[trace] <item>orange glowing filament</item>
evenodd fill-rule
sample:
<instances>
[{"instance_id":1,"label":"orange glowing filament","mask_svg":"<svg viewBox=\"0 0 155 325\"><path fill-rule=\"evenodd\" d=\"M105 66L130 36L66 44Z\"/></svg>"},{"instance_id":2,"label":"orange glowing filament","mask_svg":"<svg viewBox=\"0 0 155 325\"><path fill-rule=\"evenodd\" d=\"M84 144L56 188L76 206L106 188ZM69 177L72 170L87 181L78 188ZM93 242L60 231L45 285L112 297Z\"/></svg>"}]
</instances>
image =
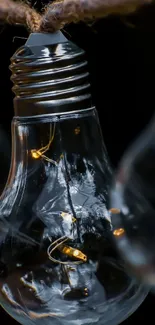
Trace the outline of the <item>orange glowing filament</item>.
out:
<instances>
[{"instance_id":1,"label":"orange glowing filament","mask_svg":"<svg viewBox=\"0 0 155 325\"><path fill-rule=\"evenodd\" d=\"M37 150L38 149L32 149L31 152L32 157L35 159L43 158L43 159L56 165L58 164L52 159L51 159L44 155L50 148L51 145L54 139L55 133L55 122L53 128L52 127L50 124L50 138L49 143L45 146Z\"/></svg>"},{"instance_id":2,"label":"orange glowing filament","mask_svg":"<svg viewBox=\"0 0 155 325\"><path fill-rule=\"evenodd\" d=\"M113 231L114 236L118 237L123 235L125 231L124 230L123 228L120 228Z\"/></svg>"},{"instance_id":3,"label":"orange glowing filament","mask_svg":"<svg viewBox=\"0 0 155 325\"><path fill-rule=\"evenodd\" d=\"M109 210L112 214L119 214L120 212L120 210L116 208L113 208Z\"/></svg>"},{"instance_id":4,"label":"orange glowing filament","mask_svg":"<svg viewBox=\"0 0 155 325\"><path fill-rule=\"evenodd\" d=\"M87 260L87 256L80 251L80 250L72 248L72 247L64 245L60 245L58 249L62 252L60 253L62 253L72 258L75 258L81 261L86 262Z\"/></svg>"},{"instance_id":5,"label":"orange glowing filament","mask_svg":"<svg viewBox=\"0 0 155 325\"><path fill-rule=\"evenodd\" d=\"M74 265L82 263L87 261L87 256L84 254L79 250L75 248L70 247L65 245L64 243L69 240L69 238L65 236L59 238L58 239L51 243L47 250L47 253L49 258L52 262L65 265L74 264ZM53 253L56 249L57 249L62 253L70 257L77 259L77 261L73 261L71 262L67 261L63 261L55 259L52 255Z\"/></svg>"},{"instance_id":6,"label":"orange glowing filament","mask_svg":"<svg viewBox=\"0 0 155 325\"><path fill-rule=\"evenodd\" d=\"M75 135L78 135L80 132L80 127L79 126L75 128L74 131Z\"/></svg>"}]
</instances>

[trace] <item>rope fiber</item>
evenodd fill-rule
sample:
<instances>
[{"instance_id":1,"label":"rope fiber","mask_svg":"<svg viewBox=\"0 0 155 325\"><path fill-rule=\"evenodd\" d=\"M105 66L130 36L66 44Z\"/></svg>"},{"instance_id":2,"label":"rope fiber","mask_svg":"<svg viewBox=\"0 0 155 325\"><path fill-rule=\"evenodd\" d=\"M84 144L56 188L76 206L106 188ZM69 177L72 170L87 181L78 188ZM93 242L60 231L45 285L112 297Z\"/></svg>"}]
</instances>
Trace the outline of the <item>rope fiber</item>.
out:
<instances>
[{"instance_id":1,"label":"rope fiber","mask_svg":"<svg viewBox=\"0 0 155 325\"><path fill-rule=\"evenodd\" d=\"M10 24L20 24L24 25L32 32L53 32L62 29L65 25L73 22L75 23L80 21L91 20L98 18L104 17L110 15L124 15L129 14L134 12L142 6L150 4L154 0L57 0L49 4L43 11L42 15L28 5L22 2L10 0L0 0L0 21L6 22Z\"/></svg>"}]
</instances>

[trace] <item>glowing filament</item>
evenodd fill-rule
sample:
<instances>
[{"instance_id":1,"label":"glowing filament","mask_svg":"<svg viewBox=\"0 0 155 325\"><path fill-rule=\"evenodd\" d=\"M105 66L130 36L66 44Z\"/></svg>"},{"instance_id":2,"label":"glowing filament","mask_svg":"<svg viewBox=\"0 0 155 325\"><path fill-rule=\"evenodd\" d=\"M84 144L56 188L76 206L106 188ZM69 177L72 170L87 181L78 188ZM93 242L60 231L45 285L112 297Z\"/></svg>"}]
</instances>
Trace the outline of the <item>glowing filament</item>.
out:
<instances>
[{"instance_id":1,"label":"glowing filament","mask_svg":"<svg viewBox=\"0 0 155 325\"><path fill-rule=\"evenodd\" d=\"M65 265L74 264L79 264L87 261L87 256L80 251L80 250L64 245L65 242L69 240L69 238L65 236L59 238L58 239L51 243L47 250L47 253L49 258L52 262ZM65 262L60 260L55 259L52 255L52 253L57 249L62 253L68 256L73 258L73 257L77 259L79 261L75 261L69 262L70 261Z\"/></svg>"},{"instance_id":2,"label":"glowing filament","mask_svg":"<svg viewBox=\"0 0 155 325\"><path fill-rule=\"evenodd\" d=\"M51 124L50 126L50 138L49 143L45 146L37 150L38 149L32 149L31 152L32 158L36 159L43 158L43 159L56 165L58 164L53 160L44 155L48 150L49 150L54 138L55 134L55 122L54 125L53 130Z\"/></svg>"},{"instance_id":3,"label":"glowing filament","mask_svg":"<svg viewBox=\"0 0 155 325\"><path fill-rule=\"evenodd\" d=\"M84 288L84 295L87 296L88 296L88 288Z\"/></svg>"},{"instance_id":4,"label":"glowing filament","mask_svg":"<svg viewBox=\"0 0 155 325\"><path fill-rule=\"evenodd\" d=\"M35 149L33 149L32 151L31 149L31 154L34 159L39 159L41 157L41 153Z\"/></svg>"},{"instance_id":5,"label":"glowing filament","mask_svg":"<svg viewBox=\"0 0 155 325\"><path fill-rule=\"evenodd\" d=\"M113 208L109 210L112 214L119 214L120 212L120 210L116 208Z\"/></svg>"},{"instance_id":6,"label":"glowing filament","mask_svg":"<svg viewBox=\"0 0 155 325\"><path fill-rule=\"evenodd\" d=\"M59 250L64 254L72 258L74 257L75 258L84 262L88 261L87 260L87 256L80 251L81 250L75 249L73 248L65 245L61 245L60 247L59 245Z\"/></svg>"},{"instance_id":7,"label":"glowing filament","mask_svg":"<svg viewBox=\"0 0 155 325\"><path fill-rule=\"evenodd\" d=\"M76 127L74 131L75 135L78 135L80 132L80 127L78 127L80 126Z\"/></svg>"},{"instance_id":8,"label":"glowing filament","mask_svg":"<svg viewBox=\"0 0 155 325\"><path fill-rule=\"evenodd\" d=\"M64 218L64 220L68 221L72 221L73 223L76 222L76 218L74 218L71 214L63 212L61 214L62 218Z\"/></svg>"},{"instance_id":9,"label":"glowing filament","mask_svg":"<svg viewBox=\"0 0 155 325\"><path fill-rule=\"evenodd\" d=\"M117 236L118 237L123 235L125 231L124 230L123 228L120 228L113 231L114 236Z\"/></svg>"}]
</instances>

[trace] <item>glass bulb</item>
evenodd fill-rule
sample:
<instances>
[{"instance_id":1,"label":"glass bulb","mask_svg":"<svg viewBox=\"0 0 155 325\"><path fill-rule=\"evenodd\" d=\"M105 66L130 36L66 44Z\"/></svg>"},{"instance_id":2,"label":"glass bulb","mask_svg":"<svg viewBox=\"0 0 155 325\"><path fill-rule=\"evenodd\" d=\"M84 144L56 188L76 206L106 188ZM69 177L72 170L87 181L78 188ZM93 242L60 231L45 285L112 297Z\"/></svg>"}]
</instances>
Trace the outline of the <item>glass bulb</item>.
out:
<instances>
[{"instance_id":1,"label":"glass bulb","mask_svg":"<svg viewBox=\"0 0 155 325\"><path fill-rule=\"evenodd\" d=\"M124 156L116 173L115 178L111 192L110 205L112 209L111 212L111 217L115 242L121 255L126 262L131 272L139 279L149 286L154 287L155 285L155 215L154 217L155 209L155 175L154 171L155 167L155 119L153 119L146 129L129 149Z\"/></svg>"},{"instance_id":2,"label":"glass bulb","mask_svg":"<svg viewBox=\"0 0 155 325\"><path fill-rule=\"evenodd\" d=\"M36 324L85 324L118 324L136 309L147 294L143 287L125 272L123 264L118 256L112 243L111 224L108 209L108 192L111 179L111 170L106 149L103 142L97 112L90 102L89 87L85 70L86 63L83 59L83 52L67 41L67 42L44 46L25 46L16 53L12 60L11 68L13 72L14 88L16 92L15 105L15 115L12 126L13 147L12 166L6 187L1 197L0 210L0 297L1 305L19 322L24 325L32 322Z\"/></svg>"},{"instance_id":3,"label":"glass bulb","mask_svg":"<svg viewBox=\"0 0 155 325\"><path fill-rule=\"evenodd\" d=\"M7 180L8 175L10 166L11 154L11 148L9 139L8 135L4 129L3 128L1 124L0 127L0 194L1 194L4 188L5 184Z\"/></svg>"}]
</instances>

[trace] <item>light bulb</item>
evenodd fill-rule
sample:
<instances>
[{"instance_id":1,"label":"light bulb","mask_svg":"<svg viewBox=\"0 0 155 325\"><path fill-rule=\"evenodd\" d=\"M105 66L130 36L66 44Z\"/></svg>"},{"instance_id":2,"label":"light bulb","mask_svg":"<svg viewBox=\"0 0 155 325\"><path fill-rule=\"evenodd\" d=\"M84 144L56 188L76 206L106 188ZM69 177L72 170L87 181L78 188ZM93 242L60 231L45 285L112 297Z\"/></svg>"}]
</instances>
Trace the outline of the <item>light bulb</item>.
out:
<instances>
[{"instance_id":1,"label":"light bulb","mask_svg":"<svg viewBox=\"0 0 155 325\"><path fill-rule=\"evenodd\" d=\"M121 255L127 264L130 271L132 273L141 281L153 289L155 286L155 119L153 118L147 128L127 151L124 156L116 173L111 192L111 198L110 207L112 208L111 213L111 217L115 242Z\"/></svg>"},{"instance_id":2,"label":"light bulb","mask_svg":"<svg viewBox=\"0 0 155 325\"><path fill-rule=\"evenodd\" d=\"M64 38L60 32L52 35L40 34L32 34L25 46L19 49L12 58L11 66L14 89L16 96L14 100L15 114L12 125L13 147L12 165L7 185L1 197L0 213L0 301L2 306L21 324L74 324L93 324L97 322L104 324L117 324L125 318L138 307L146 295L144 288L125 272L123 265L116 253L111 240L112 235L108 209L108 192L112 174L106 150L103 141L97 113L91 102L90 87L88 78L87 65L83 51Z\"/></svg>"}]
</instances>

